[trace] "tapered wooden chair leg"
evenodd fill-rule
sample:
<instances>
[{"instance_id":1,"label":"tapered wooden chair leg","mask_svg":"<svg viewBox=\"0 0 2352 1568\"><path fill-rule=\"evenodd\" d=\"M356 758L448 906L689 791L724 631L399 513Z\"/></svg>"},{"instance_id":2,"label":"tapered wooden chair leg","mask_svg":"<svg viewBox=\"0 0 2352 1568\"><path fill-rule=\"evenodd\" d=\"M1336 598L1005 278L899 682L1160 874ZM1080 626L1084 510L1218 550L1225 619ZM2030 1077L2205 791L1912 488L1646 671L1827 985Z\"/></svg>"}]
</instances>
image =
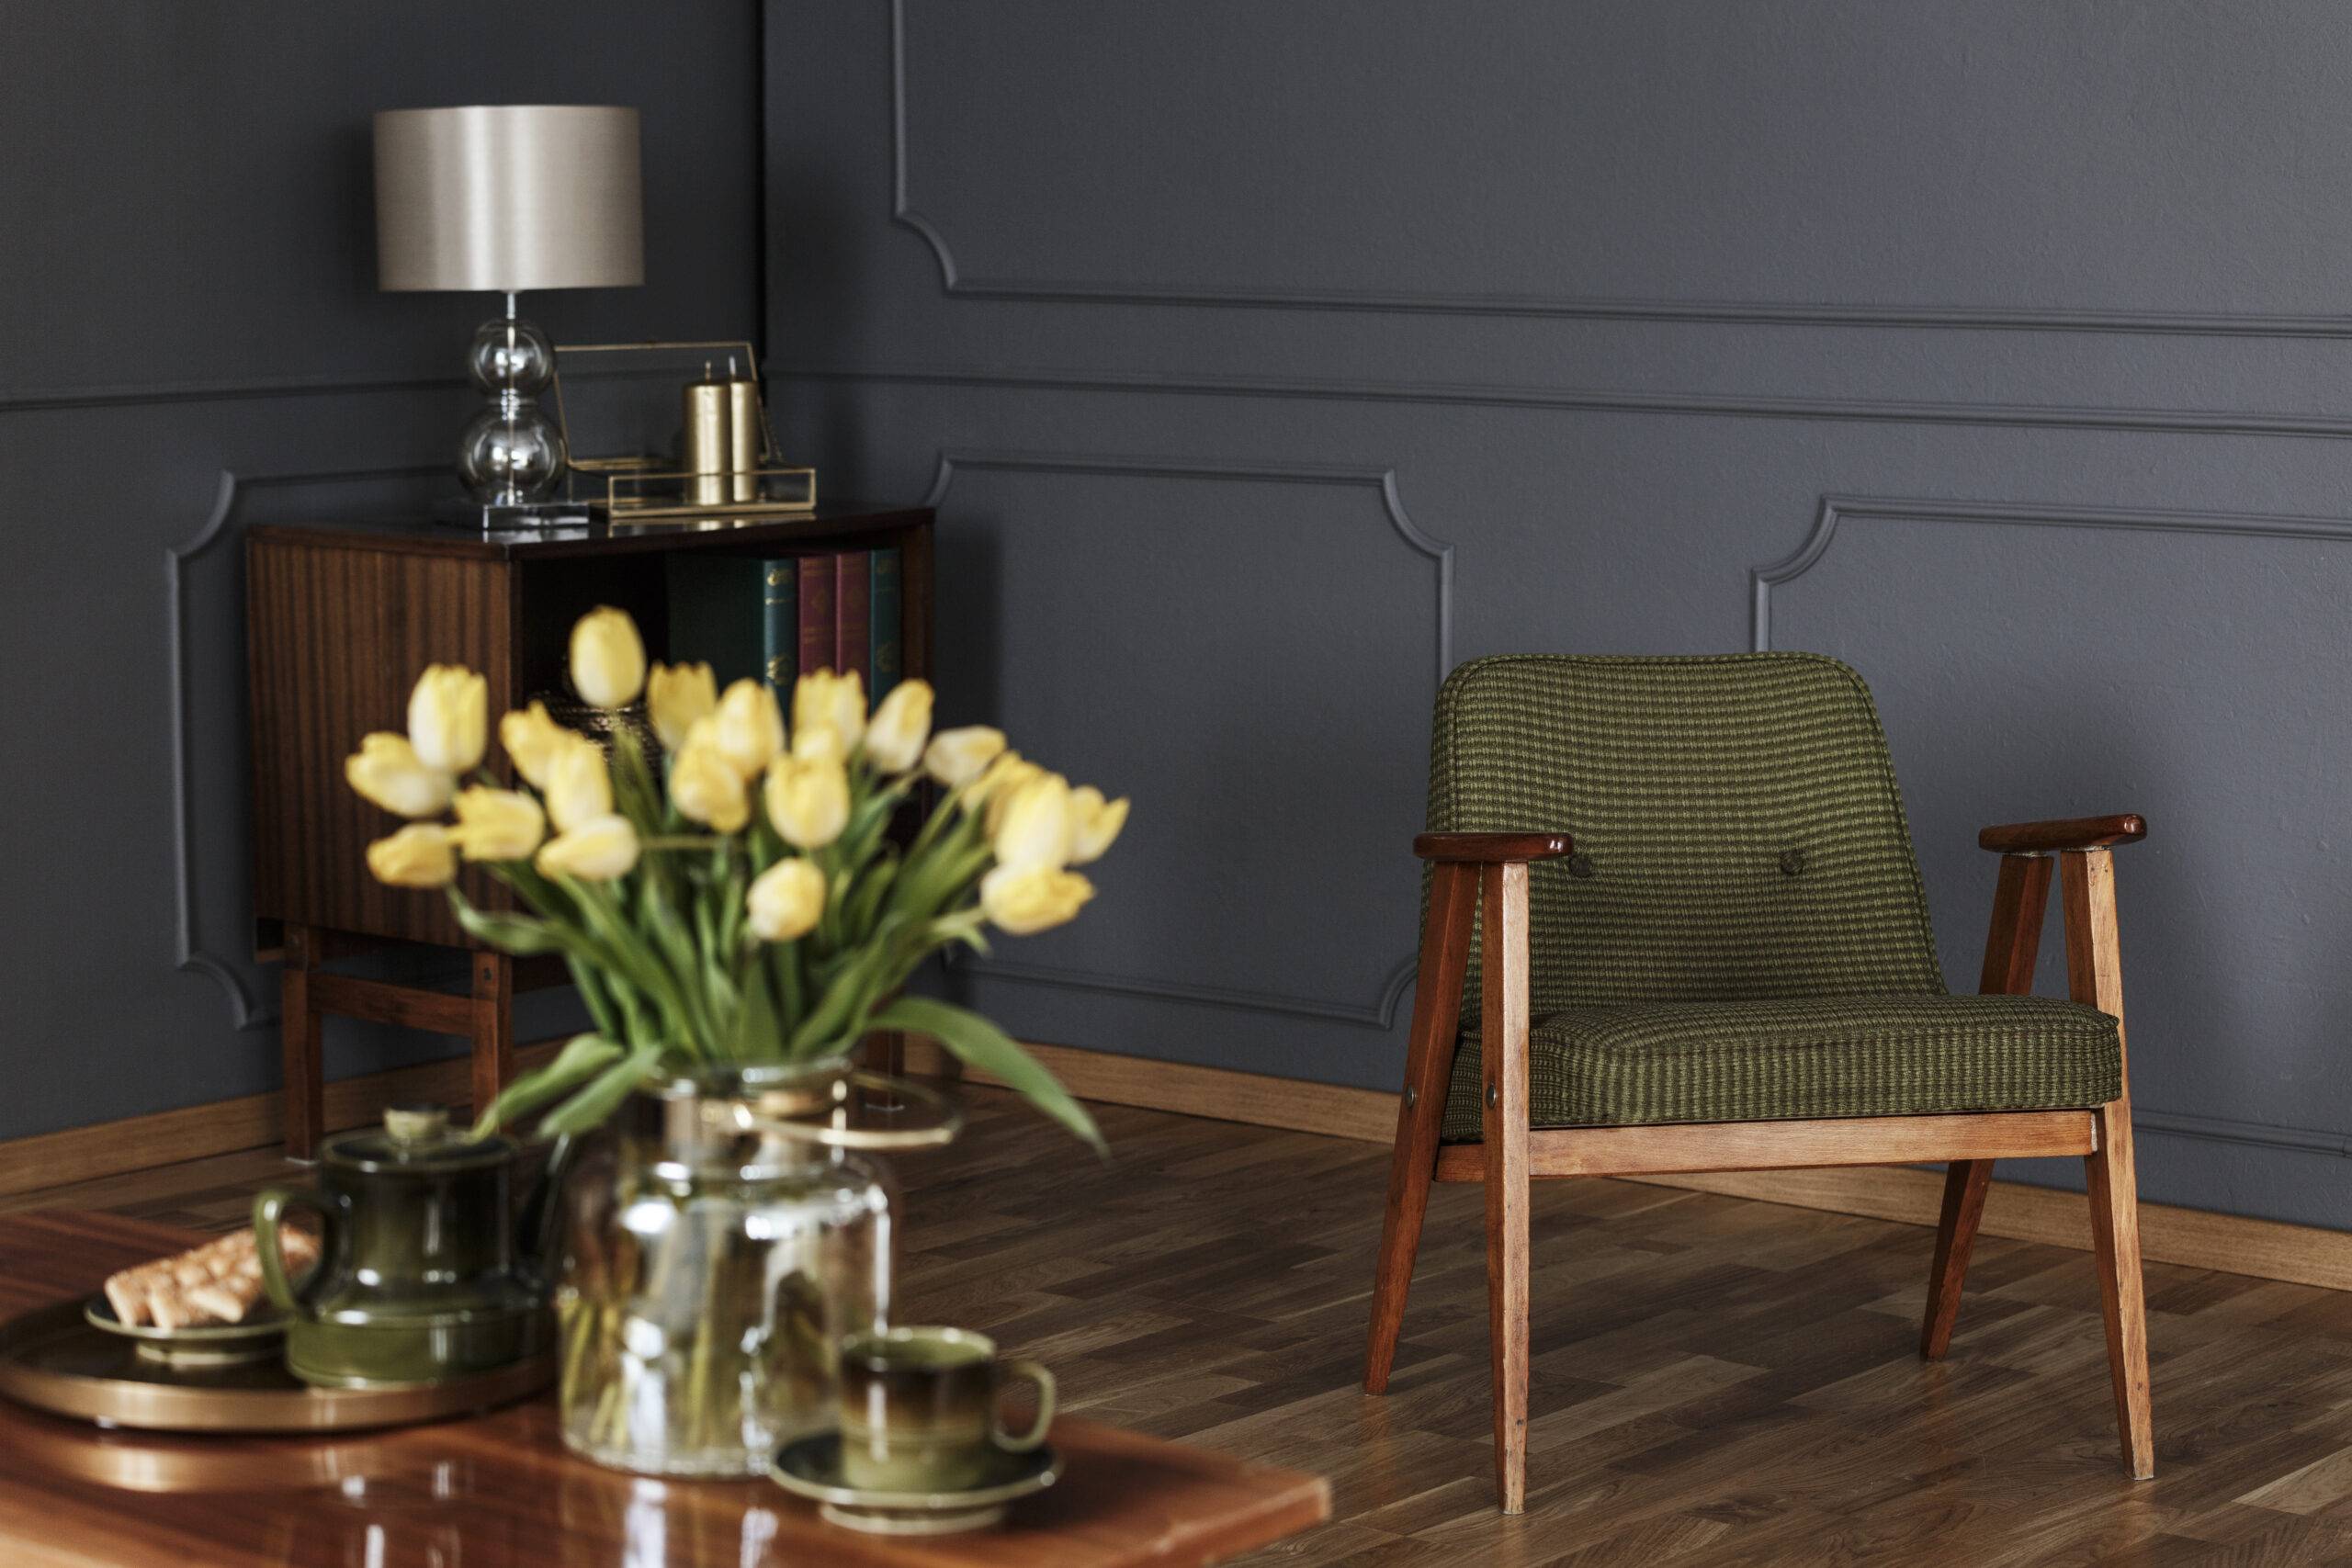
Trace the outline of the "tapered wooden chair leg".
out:
<instances>
[{"instance_id":1,"label":"tapered wooden chair leg","mask_svg":"<svg viewBox=\"0 0 2352 1568\"><path fill-rule=\"evenodd\" d=\"M2122 1064L2123 1093L2098 1111L2098 1149L2085 1159L2094 1243L2114 1398L2126 1463L2134 1479L2151 1479L2154 1467L2152 1396L2137 1210L2127 1044ZM2120 950L2111 854L2100 849L2065 852L2061 857L2071 997L2114 1016L2123 1036Z\"/></svg>"},{"instance_id":2,"label":"tapered wooden chair leg","mask_svg":"<svg viewBox=\"0 0 2352 1568\"><path fill-rule=\"evenodd\" d=\"M1367 1393L1384 1393L1393 1369L1410 1280L1426 1209L1456 1048L1460 1005L1473 923L1478 874L1473 867L1442 864L1433 868L1418 979L1405 1087L1400 1107L1373 1296L1364 1380Z\"/></svg>"},{"instance_id":3,"label":"tapered wooden chair leg","mask_svg":"<svg viewBox=\"0 0 2352 1568\"><path fill-rule=\"evenodd\" d=\"M1980 995L2024 995L2031 992L2053 863L2047 855L2008 853L2000 862L1980 981ZM1923 1326L1920 1352L1926 1359L1940 1359L1947 1352L1960 1306L1964 1280L1992 1171L1992 1161L1954 1161L1949 1167Z\"/></svg>"},{"instance_id":4,"label":"tapered wooden chair leg","mask_svg":"<svg viewBox=\"0 0 2352 1568\"><path fill-rule=\"evenodd\" d=\"M1488 867L1485 876L1482 1050L1487 1260L1497 1477L1501 1510L1511 1515L1524 1510L1530 1361L1529 1226L1531 1176L1529 1158L1528 868L1522 863Z\"/></svg>"},{"instance_id":5,"label":"tapered wooden chair leg","mask_svg":"<svg viewBox=\"0 0 2352 1568\"><path fill-rule=\"evenodd\" d=\"M2125 1460L2133 1479L2150 1479L2154 1472L2152 1395L2141 1253L2137 1225L2136 1183L2128 1098L2107 1106L2100 1114L2100 1148L2086 1158L2095 1252L2113 1393Z\"/></svg>"},{"instance_id":6,"label":"tapered wooden chair leg","mask_svg":"<svg viewBox=\"0 0 2352 1568\"><path fill-rule=\"evenodd\" d=\"M1949 1165L1929 1285L1920 1354L1928 1360L1941 1359L1947 1352L1955 1324L1971 1251L1980 1224L1994 1162L1990 1160L1961 1160Z\"/></svg>"}]
</instances>

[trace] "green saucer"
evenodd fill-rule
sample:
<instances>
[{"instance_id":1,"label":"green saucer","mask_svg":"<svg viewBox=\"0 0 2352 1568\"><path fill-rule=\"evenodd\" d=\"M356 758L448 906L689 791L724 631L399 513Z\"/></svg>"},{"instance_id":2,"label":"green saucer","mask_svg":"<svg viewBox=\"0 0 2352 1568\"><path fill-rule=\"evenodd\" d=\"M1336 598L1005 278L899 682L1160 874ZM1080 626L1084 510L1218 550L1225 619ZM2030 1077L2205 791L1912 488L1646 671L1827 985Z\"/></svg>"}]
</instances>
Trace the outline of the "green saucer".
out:
<instances>
[{"instance_id":1,"label":"green saucer","mask_svg":"<svg viewBox=\"0 0 2352 1568\"><path fill-rule=\"evenodd\" d=\"M239 1324L212 1324L171 1329L123 1324L103 1295L91 1298L85 1305L84 1318L93 1326L133 1341L141 1358L176 1367L202 1367L275 1359L279 1355L287 1326L284 1315L265 1304L252 1319Z\"/></svg>"},{"instance_id":2,"label":"green saucer","mask_svg":"<svg viewBox=\"0 0 2352 1568\"><path fill-rule=\"evenodd\" d=\"M844 1529L886 1535L941 1535L989 1527L1001 1522L1010 1503L1044 1490L1060 1476L1063 1462L1049 1443L1026 1451L996 1450L989 1472L972 1487L952 1491L910 1493L873 1491L848 1485L842 1473L840 1433L826 1431L784 1444L770 1466L770 1477L786 1491L819 1503L820 1517Z\"/></svg>"}]
</instances>

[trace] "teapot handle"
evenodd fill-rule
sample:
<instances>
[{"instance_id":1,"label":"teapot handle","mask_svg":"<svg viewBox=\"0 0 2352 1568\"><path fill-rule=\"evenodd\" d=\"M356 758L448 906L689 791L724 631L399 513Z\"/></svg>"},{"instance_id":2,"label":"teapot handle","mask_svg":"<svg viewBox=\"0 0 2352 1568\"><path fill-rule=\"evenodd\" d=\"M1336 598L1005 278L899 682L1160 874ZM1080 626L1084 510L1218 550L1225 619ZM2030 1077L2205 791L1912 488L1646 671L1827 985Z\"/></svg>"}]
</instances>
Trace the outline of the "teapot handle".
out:
<instances>
[{"instance_id":1,"label":"teapot handle","mask_svg":"<svg viewBox=\"0 0 2352 1568\"><path fill-rule=\"evenodd\" d=\"M313 1281L323 1275L328 1260L334 1254L340 1203L320 1193L272 1188L256 1195L253 1223L264 1289L272 1304L289 1315L300 1311L301 1303L287 1274L280 1241L280 1220L288 1206L307 1207L318 1214L322 1224L320 1260L309 1277Z\"/></svg>"}]
</instances>

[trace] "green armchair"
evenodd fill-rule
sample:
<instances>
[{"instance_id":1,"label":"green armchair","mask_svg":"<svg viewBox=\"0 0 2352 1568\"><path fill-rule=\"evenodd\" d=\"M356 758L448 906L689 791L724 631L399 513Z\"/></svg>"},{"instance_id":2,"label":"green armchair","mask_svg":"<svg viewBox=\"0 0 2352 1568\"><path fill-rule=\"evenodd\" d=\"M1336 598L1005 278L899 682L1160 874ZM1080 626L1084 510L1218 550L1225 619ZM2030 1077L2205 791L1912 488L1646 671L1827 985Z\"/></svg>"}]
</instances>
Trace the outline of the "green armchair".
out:
<instances>
[{"instance_id":1,"label":"green armchair","mask_svg":"<svg viewBox=\"0 0 2352 1568\"><path fill-rule=\"evenodd\" d=\"M1529 1184L1533 1179L1949 1161L1921 1340L1929 1359L1946 1352L1994 1159L2084 1156L2119 1425L2131 1474L2153 1475L2154 1450L2110 849L2145 832L2134 815L1987 828L1978 841L2002 855L1980 995L1947 993L1892 764L1868 690L1851 669L1818 655L1772 653L1701 658L1501 657L1465 663L1445 683L1435 712L1428 826L1414 846L1428 869L1419 983L1372 1308L1365 1389L1387 1386L1431 1180L1485 1182L1497 1474L1504 1511L1523 1507L1527 1409ZM2071 1000L2029 996L2053 863L2063 885Z\"/></svg>"}]
</instances>

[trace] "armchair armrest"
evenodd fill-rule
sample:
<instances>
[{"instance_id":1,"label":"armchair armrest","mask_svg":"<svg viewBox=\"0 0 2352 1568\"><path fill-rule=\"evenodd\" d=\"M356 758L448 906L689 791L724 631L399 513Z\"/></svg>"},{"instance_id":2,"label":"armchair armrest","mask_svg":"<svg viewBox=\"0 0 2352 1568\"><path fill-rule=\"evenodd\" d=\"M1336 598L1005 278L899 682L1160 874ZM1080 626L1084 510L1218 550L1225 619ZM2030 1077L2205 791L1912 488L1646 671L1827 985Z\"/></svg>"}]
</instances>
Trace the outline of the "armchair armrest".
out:
<instances>
[{"instance_id":1,"label":"armchair armrest","mask_svg":"<svg viewBox=\"0 0 2352 1568\"><path fill-rule=\"evenodd\" d=\"M1980 832L1978 842L1982 850L2008 853L2089 849L2138 840L2146 835L2145 820L2137 814L2127 813L2109 816L2040 821L1987 827Z\"/></svg>"},{"instance_id":2,"label":"armchair armrest","mask_svg":"<svg viewBox=\"0 0 2352 1568\"><path fill-rule=\"evenodd\" d=\"M1554 832L1440 832L1417 835L1413 846L1417 858L1442 863L1487 864L1523 863L1564 857L1573 852L1573 842L1569 834Z\"/></svg>"}]
</instances>

